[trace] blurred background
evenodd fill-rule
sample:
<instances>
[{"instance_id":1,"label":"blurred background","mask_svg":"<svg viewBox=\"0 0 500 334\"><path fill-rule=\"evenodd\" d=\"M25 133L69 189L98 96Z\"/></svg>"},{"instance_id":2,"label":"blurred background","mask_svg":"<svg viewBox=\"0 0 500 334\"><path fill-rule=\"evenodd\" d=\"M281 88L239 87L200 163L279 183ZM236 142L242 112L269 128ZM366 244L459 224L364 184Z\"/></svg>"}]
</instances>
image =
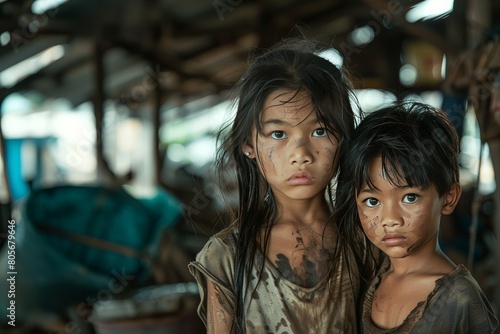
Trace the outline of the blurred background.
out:
<instances>
[{"instance_id":1,"label":"blurred background","mask_svg":"<svg viewBox=\"0 0 500 334\"><path fill-rule=\"evenodd\" d=\"M223 227L225 211L212 172L216 147L215 132L234 115L228 92L246 69L249 57L294 34L294 27L300 25L326 48L320 55L350 70L361 107L366 113L394 100L419 100L444 110L451 118L461 138L461 181L464 192L459 206L452 216L442 218L441 247L455 262L466 264L498 311L500 307L500 236L499 193L496 186L500 181L500 1L488 0L268 0L258 1L236 0L0 0L0 297L1 333L204 333L196 314L198 290L186 267L211 235Z\"/></svg>"}]
</instances>

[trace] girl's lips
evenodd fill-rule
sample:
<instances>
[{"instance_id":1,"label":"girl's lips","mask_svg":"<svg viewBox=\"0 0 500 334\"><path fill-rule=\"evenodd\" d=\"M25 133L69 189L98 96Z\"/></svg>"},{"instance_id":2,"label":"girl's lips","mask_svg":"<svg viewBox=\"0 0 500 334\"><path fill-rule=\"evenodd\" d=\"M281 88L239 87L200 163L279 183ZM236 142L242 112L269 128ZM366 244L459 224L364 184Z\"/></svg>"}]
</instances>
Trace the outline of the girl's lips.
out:
<instances>
[{"instance_id":1,"label":"girl's lips","mask_svg":"<svg viewBox=\"0 0 500 334\"><path fill-rule=\"evenodd\" d=\"M289 179L289 183L293 185L305 185L312 184L313 182L313 180L309 178L305 177L298 177L300 178L295 178Z\"/></svg>"},{"instance_id":2,"label":"girl's lips","mask_svg":"<svg viewBox=\"0 0 500 334\"><path fill-rule=\"evenodd\" d=\"M399 234L389 234L385 236L384 237L382 241L385 245L390 246L399 246L404 244L406 239L405 237Z\"/></svg>"},{"instance_id":3,"label":"girl's lips","mask_svg":"<svg viewBox=\"0 0 500 334\"><path fill-rule=\"evenodd\" d=\"M314 181L313 177L307 172L303 171L299 172L297 172L293 174L289 177L288 182L293 185L305 185L312 184Z\"/></svg>"}]
</instances>

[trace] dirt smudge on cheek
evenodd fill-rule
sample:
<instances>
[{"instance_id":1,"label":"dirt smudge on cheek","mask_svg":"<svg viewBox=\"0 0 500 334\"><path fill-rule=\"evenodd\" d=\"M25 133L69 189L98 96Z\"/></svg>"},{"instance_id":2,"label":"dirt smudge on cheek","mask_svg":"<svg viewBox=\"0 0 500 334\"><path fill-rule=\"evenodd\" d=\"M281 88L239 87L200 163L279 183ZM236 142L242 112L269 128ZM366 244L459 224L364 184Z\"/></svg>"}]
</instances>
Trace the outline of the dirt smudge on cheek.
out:
<instances>
[{"instance_id":1,"label":"dirt smudge on cheek","mask_svg":"<svg viewBox=\"0 0 500 334\"><path fill-rule=\"evenodd\" d=\"M369 225L371 231L375 232L375 230L376 230L378 226L378 222L379 218L377 215L376 217L368 221Z\"/></svg>"},{"instance_id":2,"label":"dirt smudge on cheek","mask_svg":"<svg viewBox=\"0 0 500 334\"><path fill-rule=\"evenodd\" d=\"M415 213L408 213L408 215L404 216L403 215L404 223L406 225L407 229L411 231L414 226L413 226L419 219L422 215L422 209L420 206L416 208Z\"/></svg>"},{"instance_id":3,"label":"dirt smudge on cheek","mask_svg":"<svg viewBox=\"0 0 500 334\"><path fill-rule=\"evenodd\" d=\"M272 146L267 148L267 155L268 159L273 171L276 172L277 170L275 163L273 159L274 155L274 150L275 150L274 146Z\"/></svg>"},{"instance_id":4,"label":"dirt smudge on cheek","mask_svg":"<svg viewBox=\"0 0 500 334\"><path fill-rule=\"evenodd\" d=\"M268 148L267 149L268 158L271 160L272 160L274 151L274 147L272 146Z\"/></svg>"},{"instance_id":5,"label":"dirt smudge on cheek","mask_svg":"<svg viewBox=\"0 0 500 334\"><path fill-rule=\"evenodd\" d=\"M379 217L377 216L373 218L369 219L368 215L367 215L363 212L361 212L363 219L362 225L365 230L365 232L371 236L374 236L379 225Z\"/></svg>"}]
</instances>

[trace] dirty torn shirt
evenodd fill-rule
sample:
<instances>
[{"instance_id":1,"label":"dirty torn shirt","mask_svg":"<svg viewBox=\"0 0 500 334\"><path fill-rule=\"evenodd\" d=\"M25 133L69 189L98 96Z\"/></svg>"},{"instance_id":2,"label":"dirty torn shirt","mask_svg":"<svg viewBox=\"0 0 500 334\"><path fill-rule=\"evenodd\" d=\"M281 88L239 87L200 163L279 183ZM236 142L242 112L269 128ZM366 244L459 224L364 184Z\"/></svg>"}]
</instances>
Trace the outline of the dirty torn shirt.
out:
<instances>
[{"instance_id":1,"label":"dirty torn shirt","mask_svg":"<svg viewBox=\"0 0 500 334\"><path fill-rule=\"evenodd\" d=\"M368 289L363 306L362 320L363 324L363 334L390 334L397 333L414 334L418 333L425 334L431 333L436 334L461 333L465 334L472 333L478 334L493 333L498 324L492 308L477 282L466 268L459 264L455 270L437 280L434 290L430 293L426 300L418 303L401 325L390 329L382 329L375 326L371 319L372 304L375 292L380 282L380 276L389 269L390 264L387 259Z\"/></svg>"},{"instance_id":2,"label":"dirty torn shirt","mask_svg":"<svg viewBox=\"0 0 500 334\"><path fill-rule=\"evenodd\" d=\"M277 269L264 257L262 253L258 251L252 272L252 277L249 287L249 291L254 291L257 281L257 270L264 260L264 264L261 282L257 286L256 292L247 298L245 302L246 326L247 333L266 333L287 334L308 332L316 334L329 333L357 333L356 307L355 303L359 294L359 275L348 271L345 259L342 256L340 269L332 279L325 278L317 286L310 288L304 288L284 279ZM200 290L201 302L198 309L198 314L207 326L207 280L211 280L215 284L221 295L225 300L220 302L231 312L235 304L234 285L235 268L234 255L236 251L236 231L235 227L230 227L213 236L196 256L196 261L189 263L189 269L199 284ZM355 263L354 259L350 259L351 263Z\"/></svg>"}]
</instances>

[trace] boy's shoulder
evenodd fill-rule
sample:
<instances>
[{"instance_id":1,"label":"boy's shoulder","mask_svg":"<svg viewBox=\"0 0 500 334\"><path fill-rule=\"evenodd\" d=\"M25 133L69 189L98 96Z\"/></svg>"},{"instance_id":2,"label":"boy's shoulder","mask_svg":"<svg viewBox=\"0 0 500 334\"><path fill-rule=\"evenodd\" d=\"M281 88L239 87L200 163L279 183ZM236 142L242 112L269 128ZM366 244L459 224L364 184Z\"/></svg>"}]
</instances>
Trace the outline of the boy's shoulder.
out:
<instances>
[{"instance_id":1,"label":"boy's shoulder","mask_svg":"<svg viewBox=\"0 0 500 334\"><path fill-rule=\"evenodd\" d=\"M433 293L439 299L443 302L452 303L459 307L468 308L475 304L489 306L489 303L480 285L464 265L458 265L454 271L444 276L436 281L436 287Z\"/></svg>"},{"instance_id":2,"label":"boy's shoulder","mask_svg":"<svg viewBox=\"0 0 500 334\"><path fill-rule=\"evenodd\" d=\"M481 290L480 286L476 280L465 266L460 263L452 272L444 276L436 281L436 288L443 288L449 290L457 291L464 290Z\"/></svg>"},{"instance_id":3,"label":"boy's shoulder","mask_svg":"<svg viewBox=\"0 0 500 334\"><path fill-rule=\"evenodd\" d=\"M444 276L436 281L436 287L429 297L426 305L422 308L423 316L417 327L421 329L425 329L442 327L454 332L481 333L491 333L498 325L498 321L490 304L477 281L464 265L458 265L456 269L449 274ZM414 331L419 333L424 331Z\"/></svg>"}]
</instances>

